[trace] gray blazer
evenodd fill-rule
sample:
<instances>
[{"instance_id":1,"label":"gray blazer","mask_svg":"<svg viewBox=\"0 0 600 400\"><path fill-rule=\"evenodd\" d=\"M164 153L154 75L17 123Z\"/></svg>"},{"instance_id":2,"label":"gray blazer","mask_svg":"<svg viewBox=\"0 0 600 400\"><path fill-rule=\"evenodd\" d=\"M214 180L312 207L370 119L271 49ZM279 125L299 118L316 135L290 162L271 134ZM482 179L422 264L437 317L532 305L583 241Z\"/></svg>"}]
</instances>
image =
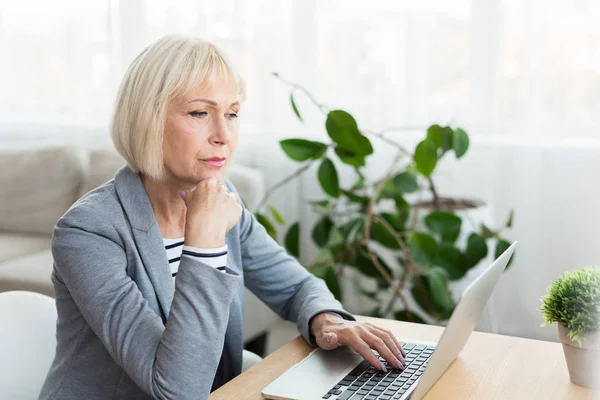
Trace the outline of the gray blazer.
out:
<instances>
[{"instance_id":1,"label":"gray blazer","mask_svg":"<svg viewBox=\"0 0 600 400\"><path fill-rule=\"evenodd\" d=\"M228 273L224 273L204 264L193 256L182 255L175 285L172 279L162 238L152 207L140 178L127 167L122 167L111 181L87 194L72 206L57 223L52 238L54 265L52 276L58 314L56 355L41 391L40 399L92 400L123 399L207 399L210 393L240 373L242 361L242 320L245 286L283 318L296 322L300 332L307 341L315 346L309 324L312 317L323 311L334 311L349 319L353 319L332 296L323 281L313 276L272 239L246 208L239 223L225 235L228 248ZM229 189L235 191L230 182L225 182Z\"/></svg>"}]
</instances>

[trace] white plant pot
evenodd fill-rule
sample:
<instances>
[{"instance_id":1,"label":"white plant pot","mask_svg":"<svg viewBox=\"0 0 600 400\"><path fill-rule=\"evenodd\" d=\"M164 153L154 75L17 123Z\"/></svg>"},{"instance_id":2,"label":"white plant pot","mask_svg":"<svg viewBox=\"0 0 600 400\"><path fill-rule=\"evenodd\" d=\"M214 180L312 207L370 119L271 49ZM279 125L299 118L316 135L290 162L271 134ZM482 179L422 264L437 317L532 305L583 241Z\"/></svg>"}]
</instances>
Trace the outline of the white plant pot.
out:
<instances>
[{"instance_id":1,"label":"white plant pot","mask_svg":"<svg viewBox=\"0 0 600 400\"><path fill-rule=\"evenodd\" d=\"M568 335L569 329L562 324L558 324L558 329L559 335L562 345L571 381L578 385L593 388L600 388L600 332L592 333L585 336L581 345L571 340Z\"/></svg>"}]
</instances>

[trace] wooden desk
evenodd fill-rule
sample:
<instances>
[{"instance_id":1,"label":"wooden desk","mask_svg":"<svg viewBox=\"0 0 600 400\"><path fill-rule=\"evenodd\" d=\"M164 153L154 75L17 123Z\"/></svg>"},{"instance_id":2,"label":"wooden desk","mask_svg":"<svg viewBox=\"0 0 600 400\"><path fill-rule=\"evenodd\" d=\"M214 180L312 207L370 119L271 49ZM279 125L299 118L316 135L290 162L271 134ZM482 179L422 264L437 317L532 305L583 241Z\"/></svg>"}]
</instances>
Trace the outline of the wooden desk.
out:
<instances>
[{"instance_id":1,"label":"wooden desk","mask_svg":"<svg viewBox=\"0 0 600 400\"><path fill-rule=\"evenodd\" d=\"M475 331L459 356L424 398L424 400L442 399L447 400L495 400L526 400L533 399L556 400L600 400L600 390L593 390L572 384L569 379L568 372L561 345L557 343L490 334ZM211 394L210 400L261 400L261 390L293 365L302 359L313 349L299 336L230 382ZM368 321L391 330L400 338L438 342L443 331L442 327L363 317L358 320Z\"/></svg>"}]
</instances>

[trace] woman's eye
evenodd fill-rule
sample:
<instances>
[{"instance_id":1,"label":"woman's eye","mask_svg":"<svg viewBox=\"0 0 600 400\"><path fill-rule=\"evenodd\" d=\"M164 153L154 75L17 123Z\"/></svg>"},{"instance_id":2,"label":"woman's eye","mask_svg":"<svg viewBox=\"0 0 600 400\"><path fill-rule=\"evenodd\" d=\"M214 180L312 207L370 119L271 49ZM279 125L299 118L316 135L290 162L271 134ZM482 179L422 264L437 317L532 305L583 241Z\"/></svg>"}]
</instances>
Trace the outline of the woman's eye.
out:
<instances>
[{"instance_id":1,"label":"woman's eye","mask_svg":"<svg viewBox=\"0 0 600 400\"><path fill-rule=\"evenodd\" d=\"M231 120L232 120L238 117L237 113L229 113L228 115L227 113L227 118Z\"/></svg>"},{"instance_id":2,"label":"woman's eye","mask_svg":"<svg viewBox=\"0 0 600 400\"><path fill-rule=\"evenodd\" d=\"M207 115L207 113L203 111L193 111L189 113L194 117L199 117L199 118L203 117Z\"/></svg>"}]
</instances>

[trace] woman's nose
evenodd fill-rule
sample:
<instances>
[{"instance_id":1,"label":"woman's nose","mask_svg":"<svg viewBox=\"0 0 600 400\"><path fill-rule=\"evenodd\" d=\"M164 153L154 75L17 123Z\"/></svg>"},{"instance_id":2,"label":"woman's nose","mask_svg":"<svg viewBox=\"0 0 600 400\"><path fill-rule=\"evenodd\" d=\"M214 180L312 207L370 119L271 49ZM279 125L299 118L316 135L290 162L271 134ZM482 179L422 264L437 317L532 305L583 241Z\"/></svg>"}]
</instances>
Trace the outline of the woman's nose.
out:
<instances>
[{"instance_id":1,"label":"woman's nose","mask_svg":"<svg viewBox=\"0 0 600 400\"><path fill-rule=\"evenodd\" d=\"M227 126L226 122L220 120L215 123L214 131L211 136L210 140L212 144L218 145L222 145L229 144L233 137L233 132L230 132L231 128Z\"/></svg>"}]
</instances>

